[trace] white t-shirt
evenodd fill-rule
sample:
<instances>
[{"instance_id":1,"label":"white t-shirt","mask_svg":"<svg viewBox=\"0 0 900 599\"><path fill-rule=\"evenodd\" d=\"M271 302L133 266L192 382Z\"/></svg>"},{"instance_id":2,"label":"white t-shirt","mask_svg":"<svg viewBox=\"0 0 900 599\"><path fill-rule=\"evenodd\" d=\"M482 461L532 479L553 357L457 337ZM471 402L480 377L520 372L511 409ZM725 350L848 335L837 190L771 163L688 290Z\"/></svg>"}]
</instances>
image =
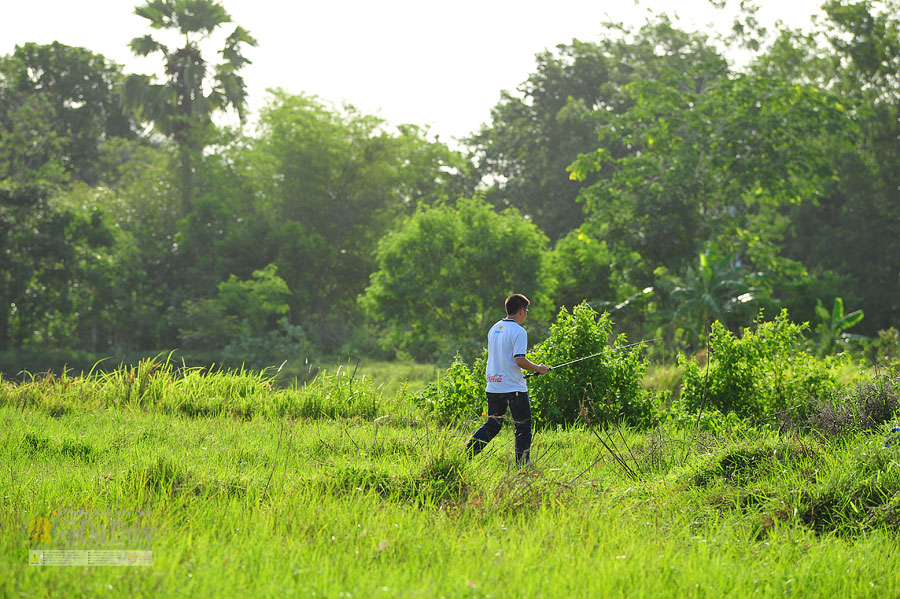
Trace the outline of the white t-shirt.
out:
<instances>
[{"instance_id":1,"label":"white t-shirt","mask_svg":"<svg viewBox=\"0 0 900 599\"><path fill-rule=\"evenodd\" d=\"M486 368L487 392L496 393L504 393L520 391L527 391L527 385L521 369L515 362L516 357L525 357L527 345L527 332L514 319L506 318L497 322L490 330L488 334L488 358Z\"/></svg>"}]
</instances>

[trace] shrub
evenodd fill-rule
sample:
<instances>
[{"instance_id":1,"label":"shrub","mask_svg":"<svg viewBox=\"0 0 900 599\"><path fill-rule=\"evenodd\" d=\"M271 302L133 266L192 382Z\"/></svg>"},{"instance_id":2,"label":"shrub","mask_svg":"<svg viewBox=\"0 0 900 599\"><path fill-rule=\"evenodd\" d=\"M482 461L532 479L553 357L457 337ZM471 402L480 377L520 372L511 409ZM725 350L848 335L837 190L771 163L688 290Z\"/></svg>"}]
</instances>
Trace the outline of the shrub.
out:
<instances>
[{"instance_id":1,"label":"shrub","mask_svg":"<svg viewBox=\"0 0 900 599\"><path fill-rule=\"evenodd\" d=\"M868 381L859 383L851 388L837 389L827 397L817 401L807 419L808 425L826 436L839 437L850 435L861 430L876 431L881 429L884 424L892 420L900 407L900 379L885 375L877 375Z\"/></svg>"},{"instance_id":2,"label":"shrub","mask_svg":"<svg viewBox=\"0 0 900 599\"><path fill-rule=\"evenodd\" d=\"M750 424L733 412L725 414L707 406L701 414L696 411L690 411L684 402L675 402L660 421L661 424L666 425L672 430L690 431L691 435L695 432L710 434L717 438L727 438L737 435L745 435L751 428Z\"/></svg>"},{"instance_id":3,"label":"shrub","mask_svg":"<svg viewBox=\"0 0 900 599\"><path fill-rule=\"evenodd\" d=\"M741 337L737 337L717 321L713 324L709 341L709 371L705 394L707 407L727 414L733 412L742 418L765 419L787 409L806 415L817 398L827 395L836 386L837 376L834 359L818 360L803 350L806 344L803 333L809 326L791 323L785 310L771 322L757 321L755 330L745 328ZM698 411L704 396L705 374L699 363L680 355L679 362L684 371L683 384L680 400L692 411Z\"/></svg>"},{"instance_id":4,"label":"shrub","mask_svg":"<svg viewBox=\"0 0 900 599\"><path fill-rule=\"evenodd\" d=\"M290 324L287 318L281 318L276 330L255 330L247 320L241 322L238 335L229 342L221 352L222 362L228 367L238 367L242 365L259 370L278 365L286 360L291 360L310 353L311 349L307 343L303 329L299 326Z\"/></svg>"},{"instance_id":5,"label":"shrub","mask_svg":"<svg viewBox=\"0 0 900 599\"><path fill-rule=\"evenodd\" d=\"M878 337L870 342L870 349L873 363L880 367L896 372L900 372L900 332L895 328L892 327L888 329L878 331Z\"/></svg>"},{"instance_id":6,"label":"shrub","mask_svg":"<svg viewBox=\"0 0 900 599\"><path fill-rule=\"evenodd\" d=\"M547 339L536 347L530 356L531 361L551 365L560 364L601 352L596 357L554 370L547 375L529 378L529 389L534 421L539 425L572 424L579 418L581 401L590 403L590 418L600 423L623 422L640 426L649 424L654 412L649 394L642 387L641 382L647 367L639 347L622 348L628 341L621 335L610 345L611 320L608 313L599 314L585 302L568 312L565 308L561 309Z\"/></svg>"},{"instance_id":7,"label":"shrub","mask_svg":"<svg viewBox=\"0 0 900 599\"><path fill-rule=\"evenodd\" d=\"M486 404L485 393L485 372L487 353L483 351L482 356L474 362L471 367L458 355L437 382L427 385L424 390L412 398L416 403L429 411L435 412L443 421L450 421L461 419L465 420L478 417Z\"/></svg>"}]
</instances>

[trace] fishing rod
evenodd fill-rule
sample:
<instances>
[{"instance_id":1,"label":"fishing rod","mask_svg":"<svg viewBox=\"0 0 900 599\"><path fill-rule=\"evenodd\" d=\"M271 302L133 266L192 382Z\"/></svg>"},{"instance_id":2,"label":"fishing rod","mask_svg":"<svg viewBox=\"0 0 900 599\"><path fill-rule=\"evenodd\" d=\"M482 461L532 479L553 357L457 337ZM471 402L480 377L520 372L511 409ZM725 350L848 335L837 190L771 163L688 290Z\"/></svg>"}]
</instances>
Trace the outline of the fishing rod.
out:
<instances>
[{"instance_id":1,"label":"fishing rod","mask_svg":"<svg viewBox=\"0 0 900 599\"><path fill-rule=\"evenodd\" d=\"M605 348L599 352L549 367L550 371L599 356L605 353L607 349L612 349L612 351L618 351L624 349L659 340L662 337L657 337L655 338L649 339L617 347L609 348ZM523 377L528 378L540 374L536 372L528 372Z\"/></svg>"}]
</instances>

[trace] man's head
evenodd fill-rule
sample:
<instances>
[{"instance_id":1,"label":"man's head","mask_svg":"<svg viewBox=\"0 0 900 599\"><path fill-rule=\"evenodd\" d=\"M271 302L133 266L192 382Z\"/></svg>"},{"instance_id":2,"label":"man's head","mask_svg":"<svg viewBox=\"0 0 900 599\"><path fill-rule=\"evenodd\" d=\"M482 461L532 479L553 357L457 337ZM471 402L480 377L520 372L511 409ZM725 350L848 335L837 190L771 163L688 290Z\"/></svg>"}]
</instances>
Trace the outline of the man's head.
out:
<instances>
[{"instance_id":1,"label":"man's head","mask_svg":"<svg viewBox=\"0 0 900 599\"><path fill-rule=\"evenodd\" d=\"M510 317L517 315L523 308L526 315L531 301L525 296L521 294L512 294L505 301L506 314Z\"/></svg>"}]
</instances>

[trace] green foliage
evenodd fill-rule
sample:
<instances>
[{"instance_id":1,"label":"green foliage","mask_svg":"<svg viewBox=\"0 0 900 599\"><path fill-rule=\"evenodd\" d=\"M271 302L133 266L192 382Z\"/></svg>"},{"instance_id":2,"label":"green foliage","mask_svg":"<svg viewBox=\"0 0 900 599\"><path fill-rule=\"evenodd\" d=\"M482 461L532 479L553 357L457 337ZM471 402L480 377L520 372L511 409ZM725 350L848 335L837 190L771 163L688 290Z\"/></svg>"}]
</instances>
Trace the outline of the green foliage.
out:
<instances>
[{"instance_id":1,"label":"green foliage","mask_svg":"<svg viewBox=\"0 0 900 599\"><path fill-rule=\"evenodd\" d=\"M891 328L879 331L877 338L871 341L870 345L871 357L874 364L889 368L893 368L895 372L900 372L900 331L892 327Z\"/></svg>"},{"instance_id":2,"label":"green foliage","mask_svg":"<svg viewBox=\"0 0 900 599\"><path fill-rule=\"evenodd\" d=\"M167 80L164 84L151 84L148 77L130 75L125 86L125 102L167 135L173 136L178 143L193 146L200 141L193 137L195 128L203 124L214 110L233 108L244 118L245 88L243 78L236 73L249 62L241 53L241 45L256 46L256 40L243 28L238 26L225 38L221 64L214 66L214 73L209 73L207 64L200 54L199 43L221 27L231 23L231 17L223 7L213 0L151 0L135 9L135 14L148 20L152 28L158 30L177 30L184 44L182 48L172 49L148 35L133 39L130 44L132 51L140 57L159 52L164 57Z\"/></svg>"},{"instance_id":3,"label":"green foliage","mask_svg":"<svg viewBox=\"0 0 900 599\"><path fill-rule=\"evenodd\" d=\"M848 314L844 313L843 301L842 297L836 297L830 314L824 307L821 300L817 300L816 313L820 320L815 329L819 336L817 354L820 357L831 354L835 349L844 336L843 331L852 328L864 318L863 310L856 310Z\"/></svg>"},{"instance_id":4,"label":"green foliage","mask_svg":"<svg viewBox=\"0 0 900 599\"><path fill-rule=\"evenodd\" d=\"M123 78L120 66L111 63L103 56L82 48L68 46L55 41L47 45L27 43L17 47L9 57L0 57L0 124L10 122L15 126L34 126L34 122L19 111L10 110L12 104L45 103L44 113L49 130L39 131L43 140L36 147L19 146L16 152L20 157L34 156L36 148L57 142L60 165L72 179L94 185L100 181L100 146L110 139L136 137L134 124L123 111L120 100L120 86Z\"/></svg>"},{"instance_id":5,"label":"green foliage","mask_svg":"<svg viewBox=\"0 0 900 599\"><path fill-rule=\"evenodd\" d=\"M738 75L688 91L671 82L636 81L630 86L635 105L623 115L604 114L602 145L597 152L585 154L571 165L572 177L581 178L601 169L613 168L610 179L602 179L582 194L588 207L616 240L622 240L652 262L677 270L696 252L698 240L734 237L740 230L755 230L767 244L780 235L773 211L816 193L833 172L820 145L812 140L826 127L838 128L844 118L837 99L810 86L792 85L757 76ZM620 157L606 150L617 143L631 149Z\"/></svg>"},{"instance_id":6,"label":"green foliage","mask_svg":"<svg viewBox=\"0 0 900 599\"><path fill-rule=\"evenodd\" d=\"M210 349L223 349L223 363L230 365L245 365L259 369L299 357L302 352L309 350L303 329L291 323L286 316L289 310L288 301L290 291L273 263L260 270L254 271L252 279L243 281L232 275L218 286L217 297L187 302L185 309L185 327L181 332L182 339L191 347Z\"/></svg>"},{"instance_id":7,"label":"green foliage","mask_svg":"<svg viewBox=\"0 0 900 599\"><path fill-rule=\"evenodd\" d=\"M715 81L725 72L725 61L703 35L679 30L663 15L637 30L631 30L620 24L604 24L596 43L574 40L538 54L533 73L512 92L504 91L491 113L492 121L467 140L475 150L479 164L479 173L493 183L486 198L497 206L513 206L529 216L554 240L558 240L583 223L585 216L576 199L587 187L611 175L608 169L600 169L583 177L567 178L566 167L581 154L587 154L596 148L598 121L603 122L606 114L621 114L634 104L628 85L640 81L665 81L684 89L694 89ZM623 146L612 144L605 148L617 155L626 150ZM602 232L598 238L608 239Z\"/></svg>"},{"instance_id":8,"label":"green foliage","mask_svg":"<svg viewBox=\"0 0 900 599\"><path fill-rule=\"evenodd\" d=\"M897 12L900 7L895 0L876 2L869 0L858 2L846 0L828 0L823 7L830 20L829 42L840 52L851 59L850 65L855 75L862 77L870 86L860 86L859 92L887 102L896 102L896 98L891 99L887 91L898 83L898 69L900 65L900 19Z\"/></svg>"},{"instance_id":9,"label":"green foliage","mask_svg":"<svg viewBox=\"0 0 900 599\"><path fill-rule=\"evenodd\" d=\"M616 254L626 247L644 258L643 276L649 285L649 268L663 266L670 272L696 279L696 284L674 286L699 290L681 303L692 302L691 328L699 334L724 305L725 297L704 308L701 301L703 281L708 267L726 274L730 265L715 264L726 256L739 256L744 269L764 275L768 289L782 277L797 278L784 272L793 262L779 251L792 225L782 215L804 201L816 202L836 177L836 166L824 140L838 144L851 138L853 129L836 93L826 92L816 86L756 73L729 73L722 69L707 72L689 85L698 71L665 70L659 77L632 81L626 88L631 100L622 111L595 110L600 132L600 146L576 159L569 167L573 179L601 176L580 194L590 215L584 227L607 242ZM718 244L720 254L699 268L693 265L706 242Z\"/></svg>"},{"instance_id":10,"label":"green foliage","mask_svg":"<svg viewBox=\"0 0 900 599\"><path fill-rule=\"evenodd\" d=\"M724 413L715 408L707 408L699 415L696 410L691 410L685 402L675 401L671 405L660 418L660 422L665 426L671 426L678 430L696 434L710 435L719 438L726 438L737 435L746 434L752 427L752 423L747 419L741 417L735 412Z\"/></svg>"},{"instance_id":11,"label":"green foliage","mask_svg":"<svg viewBox=\"0 0 900 599\"><path fill-rule=\"evenodd\" d=\"M599 314L585 302L574 307L571 313L565 307L560 310L547 338L528 355L532 361L552 366L601 352L598 356L567 366L555 369L546 375L528 378L529 394L536 425L572 425L582 414L582 405L592 422L602 425L621 423L637 426L647 426L654 415L653 400L640 384L647 367L639 346L623 348L628 343L623 335L611 341L612 323L607 313Z\"/></svg>"},{"instance_id":12,"label":"green foliage","mask_svg":"<svg viewBox=\"0 0 900 599\"><path fill-rule=\"evenodd\" d=\"M112 244L112 231L102 212L72 209L52 199L53 188L42 184L20 184L8 179L0 182L0 253L5 257L0 273L0 350L32 345L67 346L77 342L78 308L86 310L85 318L89 318L91 310L82 300L93 292L103 295L102 286L96 278L102 277L108 249Z\"/></svg>"},{"instance_id":13,"label":"green foliage","mask_svg":"<svg viewBox=\"0 0 900 599\"><path fill-rule=\"evenodd\" d=\"M236 336L241 322L246 322L250 329L262 332L276 324L289 310L286 300L290 293L284 280L280 277L276 266L271 264L261 270L254 271L252 279L243 281L232 274L227 281L219 283L217 297L187 302L185 308L187 317L181 335L185 342L194 347L222 347Z\"/></svg>"},{"instance_id":14,"label":"green foliage","mask_svg":"<svg viewBox=\"0 0 900 599\"><path fill-rule=\"evenodd\" d=\"M802 262L810 271L832 271L848 280L831 295L818 295L826 302L838 295L861 305L867 317L859 326L859 333L871 335L898 322L900 282L896 276L900 262L900 175L897 139L900 132L897 89L900 60L900 22L896 0L880 1L832 0L822 6L826 16L809 35L784 33L775 53L759 65L777 76L801 84L812 81L821 89L838 94L837 102L846 115L839 125L849 135L831 135L825 139L835 175L821 194L799 204L787 214L794 232L782 242L782 253ZM809 298L810 309L817 296Z\"/></svg>"},{"instance_id":15,"label":"green foliage","mask_svg":"<svg viewBox=\"0 0 900 599\"><path fill-rule=\"evenodd\" d=\"M384 347L405 351L415 358L444 360L458 352L470 360L481 351L486 330L503 314L503 299L512 293L525 292L532 301L531 317L538 320L550 314L548 298L552 282L545 272L547 236L513 209L498 213L486 202L476 199L460 199L455 206L442 205L421 209L380 242L377 254L378 268L360 301L376 322L385 328Z\"/></svg>"},{"instance_id":16,"label":"green foliage","mask_svg":"<svg viewBox=\"0 0 900 599\"><path fill-rule=\"evenodd\" d=\"M785 310L773 320L764 322L758 319L753 330L745 328L739 338L717 321L713 323L709 341L708 359L709 377L697 362L682 355L678 360L684 372L682 392L679 401L684 403L688 410L695 412L703 407L758 420L773 419L780 411L791 410L798 414L807 414L816 398L822 397L835 387L837 379L834 360L819 361L805 351L806 343L803 332L809 327L792 323Z\"/></svg>"},{"instance_id":17,"label":"green foliage","mask_svg":"<svg viewBox=\"0 0 900 599\"><path fill-rule=\"evenodd\" d=\"M362 113L351 106L334 108L315 98L276 90L261 113L258 138L234 146L227 161L240 166L228 170L231 176L250 188L235 198L233 210L243 216L241 223L227 222L228 235L214 243L224 249L235 243L244 250L226 273L245 267L248 260L274 262L291 290L290 309L315 344L327 352L336 352L355 329L347 322L358 315L357 296L363 292L376 265L375 255L378 242L397 225L399 218L458 189L466 167L462 155L427 135L427 130L403 125L393 132L381 118ZM201 225L190 230L194 234L204 230ZM232 192L224 188L216 196Z\"/></svg>"},{"instance_id":18,"label":"green foliage","mask_svg":"<svg viewBox=\"0 0 900 599\"><path fill-rule=\"evenodd\" d=\"M488 124L470 138L467 149L454 152L423 127L389 124L350 106L333 107L311 96L274 91L253 132L214 127L214 114L233 108L244 126L246 49L256 42L216 0L149 0L135 9L150 33L131 41L135 54L159 58L161 79L131 74L90 50L58 44L22 44L0 61L0 345L7 348L66 346L109 352L180 346L179 329L186 330L193 346L204 343L265 363L264 347L314 346L318 353L403 352L444 364L457 351L470 361L478 355L484 330L499 313L495 301L510 291L524 291L535 299L533 338L542 336L556 307L585 301L611 311L618 330L636 338L669 332L658 316L677 317L673 343L697 345L712 318L734 330L748 324L758 306L774 313L786 306L796 320L816 321L816 299L826 306L837 298L866 312L852 331L873 336L900 318L900 167L898 104L900 28L896 1L830 0L807 34L780 27L768 48L752 7L743 5L729 42L751 52L749 66L730 70L721 50L702 33L681 32L663 15L636 29L609 24L597 43L573 41L537 55L532 73L516 89L502 94ZM272 263L290 292L278 304L286 313L263 306L260 313L204 305L231 276L245 282ZM488 205L519 210L502 236L494 218L457 227L454 198L472 196L476 187ZM821 352L830 353L851 321L833 317L817 329ZM425 243L400 241L428 220ZM155 134L137 132L136 115L155 126ZM755 302L735 302L751 292Z\"/></svg>"},{"instance_id":19,"label":"green foliage","mask_svg":"<svg viewBox=\"0 0 900 599\"><path fill-rule=\"evenodd\" d=\"M481 357L473 362L471 367L458 355L436 382L428 384L421 392L413 396L415 403L429 412L434 412L442 421L449 422L471 420L484 415L485 397L485 371L488 353L484 351Z\"/></svg>"},{"instance_id":20,"label":"green foliage","mask_svg":"<svg viewBox=\"0 0 900 599\"><path fill-rule=\"evenodd\" d=\"M751 286L756 275L734 264L734 255L722 254L715 243L708 243L700 255L697 265L688 265L681 277L668 278L664 267L657 270L656 274L662 287L670 292L671 302L676 306L672 312L658 315L671 317L675 325L685 326L691 331L698 346L703 342L710 325L715 319L729 324L750 308L758 290Z\"/></svg>"},{"instance_id":21,"label":"green foliage","mask_svg":"<svg viewBox=\"0 0 900 599\"><path fill-rule=\"evenodd\" d=\"M245 366L258 370L278 366L286 361L308 356L311 350L302 327L290 323L286 317L277 322L277 328L267 327L263 329L254 329L247 320L241 321L238 333L222 350L222 363L231 366Z\"/></svg>"},{"instance_id":22,"label":"green foliage","mask_svg":"<svg viewBox=\"0 0 900 599\"><path fill-rule=\"evenodd\" d=\"M609 302L618 299L619 294L628 286L615 259L605 242L576 229L557 241L550 256L550 270L557 282L554 297L556 305L573 307L585 300L592 302Z\"/></svg>"},{"instance_id":23,"label":"green foliage","mask_svg":"<svg viewBox=\"0 0 900 599\"><path fill-rule=\"evenodd\" d=\"M16 100L0 107L0 181L15 181L26 185L50 187L65 182L68 177L63 165L65 140L55 129L54 122L56 118L54 107L44 95L17 95Z\"/></svg>"},{"instance_id":24,"label":"green foliage","mask_svg":"<svg viewBox=\"0 0 900 599\"><path fill-rule=\"evenodd\" d=\"M570 44L560 44L554 52L545 51L537 55L535 72L513 92L503 91L499 102L492 110L492 121L467 140L476 150L479 160L479 175L501 180L488 191L487 199L497 206L513 206L529 216L554 240L560 238L580 224L584 217L575 200L584 183L569 181L565 176L565 168L574 156L591 148L597 142L589 108L605 98L609 77L609 60L599 45L574 41Z\"/></svg>"}]
</instances>

